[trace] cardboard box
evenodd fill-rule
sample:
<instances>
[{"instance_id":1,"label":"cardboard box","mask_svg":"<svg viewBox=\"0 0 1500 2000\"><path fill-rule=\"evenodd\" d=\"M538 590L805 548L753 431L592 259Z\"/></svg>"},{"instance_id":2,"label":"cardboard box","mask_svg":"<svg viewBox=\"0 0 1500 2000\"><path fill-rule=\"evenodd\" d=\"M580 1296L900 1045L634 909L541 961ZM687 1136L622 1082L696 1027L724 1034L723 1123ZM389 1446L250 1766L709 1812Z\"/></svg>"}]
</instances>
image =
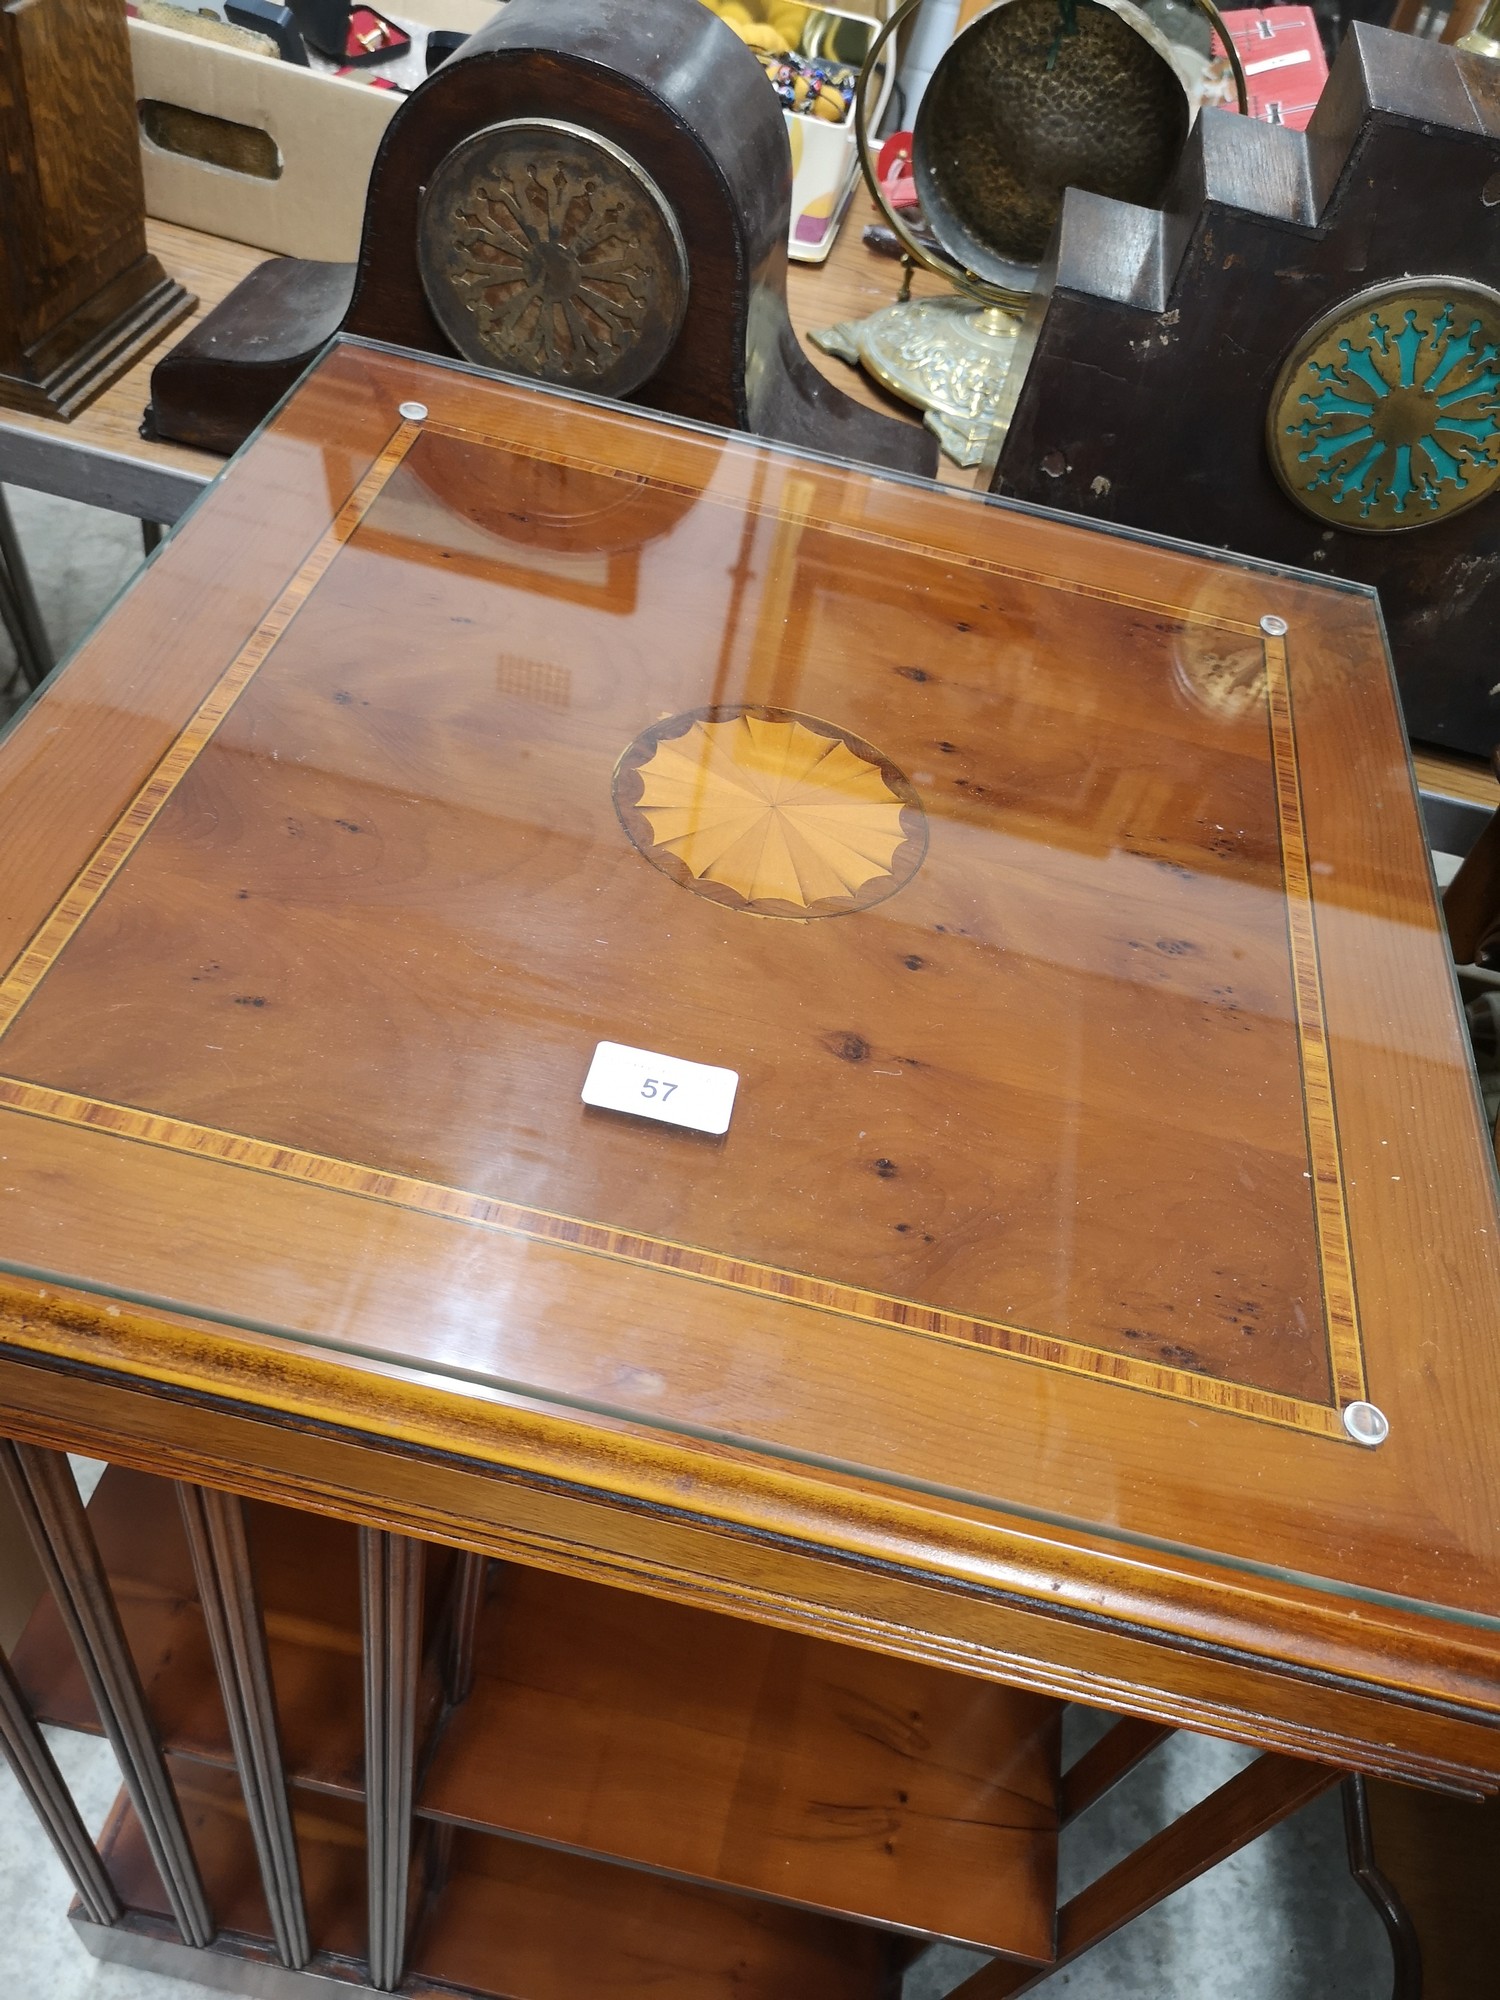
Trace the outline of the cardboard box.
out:
<instances>
[{"instance_id":1,"label":"cardboard box","mask_svg":"<svg viewBox=\"0 0 1500 2000\"><path fill-rule=\"evenodd\" d=\"M262 147L274 172L234 170L160 145L141 133L147 214L156 218L292 256L352 262L358 251L370 169L386 126L404 99L397 93L204 41L132 18L128 24L138 106L164 105L265 133L275 148ZM403 23L451 27L471 32L493 16L490 0L421 0L391 11Z\"/></svg>"}]
</instances>

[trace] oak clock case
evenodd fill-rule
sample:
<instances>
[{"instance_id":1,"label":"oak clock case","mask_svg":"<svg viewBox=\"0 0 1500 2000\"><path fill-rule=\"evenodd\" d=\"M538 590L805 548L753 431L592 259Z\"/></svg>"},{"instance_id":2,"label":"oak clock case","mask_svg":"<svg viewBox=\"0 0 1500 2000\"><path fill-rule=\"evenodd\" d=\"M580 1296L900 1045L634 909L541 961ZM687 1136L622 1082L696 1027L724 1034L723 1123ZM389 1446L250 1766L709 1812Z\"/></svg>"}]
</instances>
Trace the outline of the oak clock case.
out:
<instances>
[{"instance_id":1,"label":"oak clock case","mask_svg":"<svg viewBox=\"0 0 1500 2000\"><path fill-rule=\"evenodd\" d=\"M0 6L0 404L67 420L192 310L195 301L147 249L140 149L124 11L113 0L28 0L28 4Z\"/></svg>"},{"instance_id":2,"label":"oak clock case","mask_svg":"<svg viewBox=\"0 0 1500 2000\"><path fill-rule=\"evenodd\" d=\"M1159 213L1069 191L1035 305L1023 326L992 490L1106 520L1216 544L1378 587L1410 733L1419 740L1486 756L1500 737L1500 680L1493 662L1500 562L1500 295L1500 67L1483 56L1355 23L1305 135L1209 112L1200 119Z\"/></svg>"},{"instance_id":3,"label":"oak clock case","mask_svg":"<svg viewBox=\"0 0 1500 2000\"><path fill-rule=\"evenodd\" d=\"M373 167L357 266L275 259L257 269L154 370L148 424L159 436L224 452L238 447L335 332L342 331L910 472L935 471L933 441L852 401L818 373L796 342L784 300L792 167L781 108L752 52L698 0L663 0L647 9L612 0L513 0L426 81L391 121Z\"/></svg>"}]
</instances>

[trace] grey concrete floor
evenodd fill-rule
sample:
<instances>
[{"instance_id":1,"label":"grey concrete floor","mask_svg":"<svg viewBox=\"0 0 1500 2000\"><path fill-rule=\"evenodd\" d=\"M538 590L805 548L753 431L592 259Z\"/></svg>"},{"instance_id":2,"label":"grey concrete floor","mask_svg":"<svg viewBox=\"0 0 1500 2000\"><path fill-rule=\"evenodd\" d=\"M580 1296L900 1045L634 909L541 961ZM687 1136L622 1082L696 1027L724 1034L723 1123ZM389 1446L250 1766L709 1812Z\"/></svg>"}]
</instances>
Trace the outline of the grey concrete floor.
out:
<instances>
[{"instance_id":1,"label":"grey concrete floor","mask_svg":"<svg viewBox=\"0 0 1500 2000\"><path fill-rule=\"evenodd\" d=\"M139 566L144 552L139 522L73 502L9 486L4 491L23 547L42 617L56 658L65 657L91 629ZM16 660L9 636L0 624L0 684L6 713L26 693L16 674Z\"/></svg>"},{"instance_id":2,"label":"grey concrete floor","mask_svg":"<svg viewBox=\"0 0 1500 2000\"><path fill-rule=\"evenodd\" d=\"M1339 1799L1334 1792L1037 1988L1048 1999L1066 1992L1071 2000L1384 2000L1390 1989L1390 1958L1380 1924L1346 1873ZM82 1952L66 1922L68 1884L8 1772L0 1771L0 1990L8 2000L191 2000L207 1990L97 1963ZM7 490L49 636L59 657L78 644L142 561L138 522L14 488ZM1064 1842L1062 1895L1069 1895L1235 1771L1246 1755L1231 1746L1179 1735L1072 1829ZM91 1827L99 1827L119 1782L110 1751L97 1741L52 1733L59 1758ZM913 1966L904 2000L938 2000L982 1960L941 1946ZM13 681L14 657L0 630L0 688ZM1090 1732L1091 1718L1075 1710L1069 1726L1075 1741Z\"/></svg>"},{"instance_id":3,"label":"grey concrete floor","mask_svg":"<svg viewBox=\"0 0 1500 2000\"><path fill-rule=\"evenodd\" d=\"M1388 2000L1392 1961L1382 1925L1347 1873L1340 1799L1335 1790L1034 1989L1040 2000L1068 1994L1068 2000ZM1059 1895L1065 1900L1241 1768L1252 1754L1232 1745L1179 1733L1064 1835ZM908 1974L904 2000L936 2000L983 1961L974 1955L940 1947ZM1101 1718L1072 1709L1065 1734L1066 1758L1097 1732Z\"/></svg>"}]
</instances>

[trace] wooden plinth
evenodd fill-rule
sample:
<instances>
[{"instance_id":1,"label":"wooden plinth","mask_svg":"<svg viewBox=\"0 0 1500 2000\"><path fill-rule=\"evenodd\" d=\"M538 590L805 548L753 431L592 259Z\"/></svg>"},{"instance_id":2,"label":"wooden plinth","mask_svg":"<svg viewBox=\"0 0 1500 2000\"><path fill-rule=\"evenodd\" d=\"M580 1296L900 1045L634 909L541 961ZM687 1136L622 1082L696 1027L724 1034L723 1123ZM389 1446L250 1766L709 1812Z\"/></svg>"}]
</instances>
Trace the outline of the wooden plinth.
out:
<instances>
[{"instance_id":1,"label":"wooden plinth","mask_svg":"<svg viewBox=\"0 0 1500 2000\"><path fill-rule=\"evenodd\" d=\"M147 249L140 147L125 16L115 0L29 0L29 5L0 8L0 264L7 274L0 306L0 402L33 413L68 419L191 311L195 302Z\"/></svg>"},{"instance_id":2,"label":"wooden plinth","mask_svg":"<svg viewBox=\"0 0 1500 2000\"><path fill-rule=\"evenodd\" d=\"M358 2000L361 1995L373 2000L378 1992L356 1977L320 1967L300 1970L285 1969L251 1946L221 1939L207 1952L183 1945L167 1922L143 1912L129 1911L119 1924L103 1927L75 1913L69 1919L83 1946L98 1960L174 1979L193 1982L210 1990L252 1995L254 2000Z\"/></svg>"},{"instance_id":3,"label":"wooden plinth","mask_svg":"<svg viewBox=\"0 0 1500 2000\"><path fill-rule=\"evenodd\" d=\"M156 258L149 253L81 307L23 357L17 369L0 372L0 402L34 414L70 419L192 313L198 301L179 282L167 276Z\"/></svg>"}]
</instances>

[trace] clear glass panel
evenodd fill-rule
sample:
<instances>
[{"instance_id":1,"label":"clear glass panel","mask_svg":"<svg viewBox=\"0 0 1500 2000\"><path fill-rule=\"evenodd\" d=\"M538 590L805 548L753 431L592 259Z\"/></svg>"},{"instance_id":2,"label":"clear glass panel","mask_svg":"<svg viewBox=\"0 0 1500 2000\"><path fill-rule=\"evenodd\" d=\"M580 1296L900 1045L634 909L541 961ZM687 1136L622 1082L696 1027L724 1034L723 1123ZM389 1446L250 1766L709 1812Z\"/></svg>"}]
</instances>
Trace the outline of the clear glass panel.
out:
<instances>
[{"instance_id":1,"label":"clear glass panel","mask_svg":"<svg viewBox=\"0 0 1500 2000\"><path fill-rule=\"evenodd\" d=\"M1491 1624L1495 1520L1480 1473L1444 1449L1455 1411L1495 1393L1464 1335L1496 1302L1494 1197L1373 599L348 344L294 397L4 747L0 794L15 882L0 1008L0 1087L14 1188L0 1240L9 1268L420 1365L430 1372L900 1490L931 1503L1073 1524L1126 1542ZM653 1117L692 1076L643 1066L639 1116L585 1105L580 1092L600 1042L736 1073L734 1112L722 1136ZM1368 1400L1390 1425L1377 1450L1345 1411Z\"/></svg>"}]
</instances>

